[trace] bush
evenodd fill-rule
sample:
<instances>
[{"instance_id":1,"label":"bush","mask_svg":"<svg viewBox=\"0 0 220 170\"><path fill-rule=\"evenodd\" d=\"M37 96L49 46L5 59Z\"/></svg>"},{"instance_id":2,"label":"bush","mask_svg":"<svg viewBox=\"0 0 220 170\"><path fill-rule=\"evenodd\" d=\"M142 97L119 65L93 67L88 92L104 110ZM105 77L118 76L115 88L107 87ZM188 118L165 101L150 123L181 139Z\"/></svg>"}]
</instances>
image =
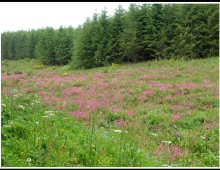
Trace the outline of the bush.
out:
<instances>
[{"instance_id":1,"label":"bush","mask_svg":"<svg viewBox=\"0 0 220 170\"><path fill-rule=\"evenodd\" d=\"M15 71L14 74L22 74L22 72L20 71Z\"/></svg>"}]
</instances>

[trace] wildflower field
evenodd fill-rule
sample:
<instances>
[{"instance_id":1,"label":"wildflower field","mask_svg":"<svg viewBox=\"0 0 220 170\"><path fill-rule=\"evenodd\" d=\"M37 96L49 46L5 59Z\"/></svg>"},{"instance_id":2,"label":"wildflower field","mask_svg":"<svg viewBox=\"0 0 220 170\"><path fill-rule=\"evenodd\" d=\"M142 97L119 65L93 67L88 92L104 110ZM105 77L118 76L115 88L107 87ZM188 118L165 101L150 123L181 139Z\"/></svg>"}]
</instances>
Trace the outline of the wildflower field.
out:
<instances>
[{"instance_id":1,"label":"wildflower field","mask_svg":"<svg viewBox=\"0 0 220 170\"><path fill-rule=\"evenodd\" d=\"M111 66L86 70L72 70L68 66L44 66L34 60L2 61L1 66L1 167L8 167L219 167L219 57L187 61L177 60L168 60L152 61L135 64L128 64L118 65L113 63Z\"/></svg>"}]
</instances>

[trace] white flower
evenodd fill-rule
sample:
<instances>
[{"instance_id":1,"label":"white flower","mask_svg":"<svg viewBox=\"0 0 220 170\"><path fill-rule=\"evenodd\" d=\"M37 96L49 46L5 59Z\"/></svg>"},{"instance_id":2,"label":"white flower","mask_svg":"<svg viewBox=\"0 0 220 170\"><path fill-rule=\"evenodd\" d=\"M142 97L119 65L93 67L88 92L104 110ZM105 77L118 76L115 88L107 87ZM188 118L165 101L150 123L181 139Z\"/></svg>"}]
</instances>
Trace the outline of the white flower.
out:
<instances>
[{"instance_id":1,"label":"white flower","mask_svg":"<svg viewBox=\"0 0 220 170\"><path fill-rule=\"evenodd\" d=\"M118 132L121 133L121 130L114 130L114 132Z\"/></svg>"},{"instance_id":2,"label":"white flower","mask_svg":"<svg viewBox=\"0 0 220 170\"><path fill-rule=\"evenodd\" d=\"M53 113L53 111L45 111L45 113Z\"/></svg>"},{"instance_id":3,"label":"white flower","mask_svg":"<svg viewBox=\"0 0 220 170\"><path fill-rule=\"evenodd\" d=\"M163 141L161 142L168 143L169 143L169 144L173 142L170 141Z\"/></svg>"},{"instance_id":4,"label":"white flower","mask_svg":"<svg viewBox=\"0 0 220 170\"><path fill-rule=\"evenodd\" d=\"M0 105L6 107L6 105L4 104L2 104Z\"/></svg>"},{"instance_id":5,"label":"white flower","mask_svg":"<svg viewBox=\"0 0 220 170\"><path fill-rule=\"evenodd\" d=\"M36 103L40 103L40 101L35 100Z\"/></svg>"},{"instance_id":6,"label":"white flower","mask_svg":"<svg viewBox=\"0 0 220 170\"><path fill-rule=\"evenodd\" d=\"M31 162L31 158L27 158L26 162L27 160L27 162Z\"/></svg>"},{"instance_id":7,"label":"white flower","mask_svg":"<svg viewBox=\"0 0 220 170\"><path fill-rule=\"evenodd\" d=\"M18 95L14 95L14 97L18 97Z\"/></svg>"},{"instance_id":8,"label":"white flower","mask_svg":"<svg viewBox=\"0 0 220 170\"><path fill-rule=\"evenodd\" d=\"M153 136L157 136L157 134L152 133Z\"/></svg>"},{"instance_id":9,"label":"white flower","mask_svg":"<svg viewBox=\"0 0 220 170\"><path fill-rule=\"evenodd\" d=\"M18 108L25 109L25 107L21 105L18 105Z\"/></svg>"},{"instance_id":10,"label":"white flower","mask_svg":"<svg viewBox=\"0 0 220 170\"><path fill-rule=\"evenodd\" d=\"M10 92L13 93L19 91L16 89L14 89Z\"/></svg>"},{"instance_id":11,"label":"white flower","mask_svg":"<svg viewBox=\"0 0 220 170\"><path fill-rule=\"evenodd\" d=\"M205 139L205 137L201 136L201 138Z\"/></svg>"},{"instance_id":12,"label":"white flower","mask_svg":"<svg viewBox=\"0 0 220 170\"><path fill-rule=\"evenodd\" d=\"M36 124L39 124L39 122L36 122Z\"/></svg>"},{"instance_id":13,"label":"white flower","mask_svg":"<svg viewBox=\"0 0 220 170\"><path fill-rule=\"evenodd\" d=\"M47 116L54 116L54 114L50 114Z\"/></svg>"}]
</instances>

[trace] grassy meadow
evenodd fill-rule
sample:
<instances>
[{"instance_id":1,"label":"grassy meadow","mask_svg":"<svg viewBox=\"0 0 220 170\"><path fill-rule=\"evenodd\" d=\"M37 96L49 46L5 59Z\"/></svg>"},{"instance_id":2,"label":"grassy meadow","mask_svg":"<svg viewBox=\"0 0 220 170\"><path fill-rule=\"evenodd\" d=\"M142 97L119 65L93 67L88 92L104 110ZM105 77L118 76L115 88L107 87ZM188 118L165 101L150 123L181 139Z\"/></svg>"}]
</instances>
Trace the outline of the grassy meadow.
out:
<instances>
[{"instance_id":1,"label":"grassy meadow","mask_svg":"<svg viewBox=\"0 0 220 170\"><path fill-rule=\"evenodd\" d=\"M85 70L71 70L69 66L43 66L35 60L26 59L15 61L1 60L1 167L8 167L219 167L219 57L212 58L186 61L180 60L168 60L152 61L134 64L124 64L120 65L112 63L110 66Z\"/></svg>"}]
</instances>

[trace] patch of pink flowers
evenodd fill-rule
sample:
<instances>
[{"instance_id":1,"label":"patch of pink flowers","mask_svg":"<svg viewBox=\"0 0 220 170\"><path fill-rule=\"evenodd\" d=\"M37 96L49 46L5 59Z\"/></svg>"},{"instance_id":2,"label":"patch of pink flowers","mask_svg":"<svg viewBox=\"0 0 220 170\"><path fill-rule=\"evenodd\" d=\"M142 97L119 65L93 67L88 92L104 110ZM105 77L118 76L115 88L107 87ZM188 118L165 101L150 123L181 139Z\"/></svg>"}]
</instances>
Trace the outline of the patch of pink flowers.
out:
<instances>
[{"instance_id":1,"label":"patch of pink flowers","mask_svg":"<svg viewBox=\"0 0 220 170\"><path fill-rule=\"evenodd\" d=\"M185 88L190 89L194 88L197 84L193 83L188 83L190 84L176 84L176 86L180 89L184 89Z\"/></svg>"},{"instance_id":2,"label":"patch of pink flowers","mask_svg":"<svg viewBox=\"0 0 220 170\"><path fill-rule=\"evenodd\" d=\"M179 114L174 114L176 115L171 115L172 122L176 121L180 121L178 120L182 119L183 116Z\"/></svg>"},{"instance_id":3,"label":"patch of pink flowers","mask_svg":"<svg viewBox=\"0 0 220 170\"><path fill-rule=\"evenodd\" d=\"M154 148L154 155L164 160L167 160L169 162L174 162L175 160L183 158L185 156L189 156L190 151L189 150L189 149L184 150L182 149L178 146L176 146L173 144L168 145L166 144L161 143L155 150Z\"/></svg>"},{"instance_id":4,"label":"patch of pink flowers","mask_svg":"<svg viewBox=\"0 0 220 170\"><path fill-rule=\"evenodd\" d=\"M79 110L70 112L70 115L71 117L76 116L78 119L79 120L81 121L82 120L86 121L89 120L89 114L87 112L83 111L77 111Z\"/></svg>"},{"instance_id":5,"label":"patch of pink flowers","mask_svg":"<svg viewBox=\"0 0 220 170\"><path fill-rule=\"evenodd\" d=\"M144 83L142 81L138 81L138 82L136 83L140 85Z\"/></svg>"},{"instance_id":6,"label":"patch of pink flowers","mask_svg":"<svg viewBox=\"0 0 220 170\"><path fill-rule=\"evenodd\" d=\"M218 127L219 127L219 124L214 121L211 123L205 124L204 127L206 129L211 129L215 127L215 126Z\"/></svg>"},{"instance_id":7,"label":"patch of pink flowers","mask_svg":"<svg viewBox=\"0 0 220 170\"><path fill-rule=\"evenodd\" d=\"M75 87L72 88L63 90L63 92L62 92L64 96L70 96L75 93L76 94L80 94L80 92L81 88Z\"/></svg>"},{"instance_id":8,"label":"patch of pink flowers","mask_svg":"<svg viewBox=\"0 0 220 170\"><path fill-rule=\"evenodd\" d=\"M146 91L144 94L146 95L153 94L156 92L154 91Z\"/></svg>"},{"instance_id":9,"label":"patch of pink flowers","mask_svg":"<svg viewBox=\"0 0 220 170\"><path fill-rule=\"evenodd\" d=\"M116 124L119 128L124 129L123 125L122 118L117 119L115 120Z\"/></svg>"}]
</instances>

